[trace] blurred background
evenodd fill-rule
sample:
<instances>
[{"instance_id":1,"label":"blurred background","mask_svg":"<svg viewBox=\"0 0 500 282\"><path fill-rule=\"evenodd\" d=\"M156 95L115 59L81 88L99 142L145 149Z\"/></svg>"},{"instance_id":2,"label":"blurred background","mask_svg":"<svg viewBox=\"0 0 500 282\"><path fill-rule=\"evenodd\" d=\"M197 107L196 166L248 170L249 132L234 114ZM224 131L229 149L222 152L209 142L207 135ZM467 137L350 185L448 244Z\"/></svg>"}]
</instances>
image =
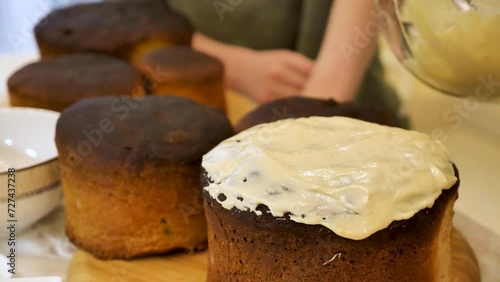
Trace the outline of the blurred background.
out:
<instances>
[{"instance_id":1,"label":"blurred background","mask_svg":"<svg viewBox=\"0 0 500 282\"><path fill-rule=\"evenodd\" d=\"M33 34L33 27L41 18L54 9L60 7L78 3L98 2L98 0L24 0L20 1L6 0L0 1L0 54L10 53L25 54L33 54L37 53L36 45Z\"/></svg>"}]
</instances>

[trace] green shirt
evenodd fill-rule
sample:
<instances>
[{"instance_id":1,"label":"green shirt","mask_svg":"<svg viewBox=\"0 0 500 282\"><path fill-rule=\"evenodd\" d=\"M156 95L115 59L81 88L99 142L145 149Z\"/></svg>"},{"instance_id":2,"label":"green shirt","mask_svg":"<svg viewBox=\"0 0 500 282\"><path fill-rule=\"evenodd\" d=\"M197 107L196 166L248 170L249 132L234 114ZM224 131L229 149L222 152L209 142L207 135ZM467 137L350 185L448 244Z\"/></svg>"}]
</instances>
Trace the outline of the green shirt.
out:
<instances>
[{"instance_id":1,"label":"green shirt","mask_svg":"<svg viewBox=\"0 0 500 282\"><path fill-rule=\"evenodd\" d=\"M282 48L299 51L311 58L315 58L321 43L327 22L332 0L195 0L169 0L172 6L187 16L198 30L218 40L231 44L249 47L258 50L278 49Z\"/></svg>"},{"instance_id":2,"label":"green shirt","mask_svg":"<svg viewBox=\"0 0 500 282\"><path fill-rule=\"evenodd\" d=\"M285 49L293 50L315 59L319 51L331 10L332 0L168 0L172 7L188 17L197 30L217 40L230 44L248 47L256 50ZM357 103L370 105L382 109L387 110L399 118L398 112L400 105L399 99L391 87L384 82L383 68L377 55L366 72L364 83L360 87L357 99ZM400 126L407 126L406 121L401 117Z\"/></svg>"}]
</instances>

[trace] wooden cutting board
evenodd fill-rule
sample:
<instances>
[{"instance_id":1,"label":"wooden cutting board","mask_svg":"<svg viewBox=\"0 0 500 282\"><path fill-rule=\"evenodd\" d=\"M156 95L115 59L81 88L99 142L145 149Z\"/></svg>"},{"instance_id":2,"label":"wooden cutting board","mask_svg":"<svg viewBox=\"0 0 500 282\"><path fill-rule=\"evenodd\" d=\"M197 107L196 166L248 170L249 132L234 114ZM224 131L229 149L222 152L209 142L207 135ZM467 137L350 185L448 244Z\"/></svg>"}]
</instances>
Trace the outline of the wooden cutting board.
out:
<instances>
[{"instance_id":1,"label":"wooden cutting board","mask_svg":"<svg viewBox=\"0 0 500 282\"><path fill-rule=\"evenodd\" d=\"M194 255L181 254L130 261L103 261L95 259L88 253L81 251L77 251L70 266L68 276L68 282L197 282L206 280L207 257L207 253L205 252ZM452 248L453 278L450 282L480 282L480 274L478 265L475 257L469 245L458 231L454 231L452 237Z\"/></svg>"}]
</instances>

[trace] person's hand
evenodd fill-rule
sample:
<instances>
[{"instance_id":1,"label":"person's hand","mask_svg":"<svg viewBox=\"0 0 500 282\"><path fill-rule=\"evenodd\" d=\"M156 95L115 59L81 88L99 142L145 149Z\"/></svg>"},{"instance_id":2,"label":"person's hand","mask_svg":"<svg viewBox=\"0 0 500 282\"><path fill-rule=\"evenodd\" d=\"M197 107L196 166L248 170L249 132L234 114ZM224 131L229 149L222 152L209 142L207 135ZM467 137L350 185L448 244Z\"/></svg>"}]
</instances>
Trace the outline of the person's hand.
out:
<instances>
[{"instance_id":1,"label":"person's hand","mask_svg":"<svg viewBox=\"0 0 500 282\"><path fill-rule=\"evenodd\" d=\"M314 62L300 53L287 50L277 50L257 51L245 47L228 44L218 41L198 32L196 32L193 38L193 47L197 50L207 53L219 59L224 64L225 70L225 78L229 88L238 92L245 94L260 103L264 103L276 99L285 97L301 95L303 89L313 69Z\"/></svg>"},{"instance_id":2,"label":"person's hand","mask_svg":"<svg viewBox=\"0 0 500 282\"><path fill-rule=\"evenodd\" d=\"M245 55L241 56L241 61L237 68L233 68L233 85L229 86L249 96L259 103L264 103L273 100L286 97L300 95L313 69L314 62L300 53L287 50L257 51L249 50Z\"/></svg>"},{"instance_id":3,"label":"person's hand","mask_svg":"<svg viewBox=\"0 0 500 282\"><path fill-rule=\"evenodd\" d=\"M357 88L356 82L348 81L349 77L334 74L325 70L319 70L315 69L312 73L303 90L301 96L310 98L323 99L332 99L339 103L350 102L354 101Z\"/></svg>"}]
</instances>

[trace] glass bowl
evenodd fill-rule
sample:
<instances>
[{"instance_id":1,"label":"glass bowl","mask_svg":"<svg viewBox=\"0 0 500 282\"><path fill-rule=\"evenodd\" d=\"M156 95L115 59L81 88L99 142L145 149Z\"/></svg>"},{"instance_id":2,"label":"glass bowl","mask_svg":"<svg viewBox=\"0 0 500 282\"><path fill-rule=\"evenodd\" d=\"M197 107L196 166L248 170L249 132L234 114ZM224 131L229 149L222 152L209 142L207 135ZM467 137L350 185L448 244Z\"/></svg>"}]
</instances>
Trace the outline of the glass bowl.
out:
<instances>
[{"instance_id":1,"label":"glass bowl","mask_svg":"<svg viewBox=\"0 0 500 282\"><path fill-rule=\"evenodd\" d=\"M377 0L377 13L381 29L387 39L392 50L400 62L414 75L428 85L446 94L463 97L474 97L478 100L499 103L500 94L500 1L496 0Z\"/></svg>"}]
</instances>

